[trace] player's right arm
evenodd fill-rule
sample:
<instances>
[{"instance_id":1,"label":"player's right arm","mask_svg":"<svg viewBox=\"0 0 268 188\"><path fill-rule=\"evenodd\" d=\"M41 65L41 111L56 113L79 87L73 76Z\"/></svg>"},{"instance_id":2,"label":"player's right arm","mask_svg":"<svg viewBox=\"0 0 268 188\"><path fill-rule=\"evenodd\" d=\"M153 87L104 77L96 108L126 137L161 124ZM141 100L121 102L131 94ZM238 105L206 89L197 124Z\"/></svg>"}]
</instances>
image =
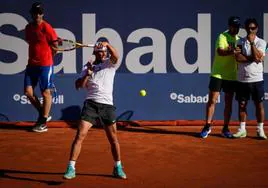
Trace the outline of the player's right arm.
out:
<instances>
[{"instance_id":1,"label":"player's right arm","mask_svg":"<svg viewBox=\"0 0 268 188\"><path fill-rule=\"evenodd\" d=\"M80 78L78 78L75 82L75 87L78 91L80 88L84 88L87 87L88 80L91 78L92 78L93 71L92 68L92 62L88 62L84 67L84 68L81 74Z\"/></svg>"},{"instance_id":2,"label":"player's right arm","mask_svg":"<svg viewBox=\"0 0 268 188\"><path fill-rule=\"evenodd\" d=\"M226 43L228 44L226 36L225 36L222 34L221 33L217 40L216 44L217 52L220 56L226 56L233 55L234 53L234 48L232 46L228 45L226 49Z\"/></svg>"},{"instance_id":3,"label":"player's right arm","mask_svg":"<svg viewBox=\"0 0 268 188\"><path fill-rule=\"evenodd\" d=\"M55 49L57 48L58 44L58 43L54 41L56 41L58 37L56 32L50 24L47 24L46 27L47 35L46 37L48 42L51 47L52 54L53 56L56 55L57 51Z\"/></svg>"}]
</instances>

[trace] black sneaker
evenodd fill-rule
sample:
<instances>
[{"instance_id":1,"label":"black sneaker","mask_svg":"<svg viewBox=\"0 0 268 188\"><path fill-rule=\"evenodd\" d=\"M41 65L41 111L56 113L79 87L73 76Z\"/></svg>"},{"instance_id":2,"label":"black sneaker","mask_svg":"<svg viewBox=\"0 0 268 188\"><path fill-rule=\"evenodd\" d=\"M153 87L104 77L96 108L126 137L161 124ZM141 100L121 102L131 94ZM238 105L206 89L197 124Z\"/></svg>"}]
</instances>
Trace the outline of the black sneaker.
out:
<instances>
[{"instance_id":1,"label":"black sneaker","mask_svg":"<svg viewBox=\"0 0 268 188\"><path fill-rule=\"evenodd\" d=\"M36 124L32 129L32 131L37 132L44 132L48 131L48 129L46 125L47 124L43 124L37 123Z\"/></svg>"},{"instance_id":2,"label":"black sneaker","mask_svg":"<svg viewBox=\"0 0 268 188\"><path fill-rule=\"evenodd\" d=\"M231 132L230 132L228 128L223 128L222 131L222 136L226 138L233 138L233 136Z\"/></svg>"}]
</instances>

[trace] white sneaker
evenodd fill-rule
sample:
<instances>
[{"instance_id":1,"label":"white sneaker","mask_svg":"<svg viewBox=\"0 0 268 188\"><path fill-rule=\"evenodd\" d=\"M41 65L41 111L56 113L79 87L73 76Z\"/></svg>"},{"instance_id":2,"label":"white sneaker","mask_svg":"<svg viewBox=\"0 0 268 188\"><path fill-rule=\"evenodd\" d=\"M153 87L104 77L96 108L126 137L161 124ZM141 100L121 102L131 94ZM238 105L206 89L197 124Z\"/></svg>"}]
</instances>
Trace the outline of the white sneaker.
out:
<instances>
[{"instance_id":1,"label":"white sneaker","mask_svg":"<svg viewBox=\"0 0 268 188\"><path fill-rule=\"evenodd\" d=\"M52 117L50 114L47 118L46 122L47 122L51 121Z\"/></svg>"},{"instance_id":2,"label":"white sneaker","mask_svg":"<svg viewBox=\"0 0 268 188\"><path fill-rule=\"evenodd\" d=\"M245 130L243 130L239 128L237 133L233 134L233 137L236 138L243 138L247 136L247 131Z\"/></svg>"},{"instance_id":3,"label":"white sneaker","mask_svg":"<svg viewBox=\"0 0 268 188\"><path fill-rule=\"evenodd\" d=\"M265 140L267 139L267 135L266 137L265 133L263 129L257 129L257 137L258 137Z\"/></svg>"}]
</instances>

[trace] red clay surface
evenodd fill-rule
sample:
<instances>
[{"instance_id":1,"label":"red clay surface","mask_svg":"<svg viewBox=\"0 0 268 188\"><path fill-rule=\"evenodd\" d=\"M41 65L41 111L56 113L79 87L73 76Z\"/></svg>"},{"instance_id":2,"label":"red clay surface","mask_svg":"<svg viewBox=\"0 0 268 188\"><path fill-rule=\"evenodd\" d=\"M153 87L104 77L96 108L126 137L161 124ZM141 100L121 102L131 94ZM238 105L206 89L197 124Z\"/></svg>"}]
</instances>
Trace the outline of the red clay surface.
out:
<instances>
[{"instance_id":1,"label":"red clay surface","mask_svg":"<svg viewBox=\"0 0 268 188\"><path fill-rule=\"evenodd\" d=\"M89 132L88 136L83 145L81 154L76 166L77 170L77 178L70 180L66 180L62 179L68 160L71 143L77 130L70 128L49 128L49 131L45 133L35 133L27 131L25 127L17 128L0 128L0 187L66 187L70 188L77 187L114 187L118 188L123 187L148 188L165 187L268 187L268 165L267 161L268 153L268 140L258 140L256 137L256 127L252 126L248 127L248 137L241 139L225 139L220 136L221 126L214 126L211 135L206 139L202 139L198 137L201 127L191 126L152 126L140 127L128 126L119 128L118 133L121 146L122 160L128 179L124 180L115 179L111 175L113 163L108 142L102 129L98 128L92 128ZM230 128L233 132L237 130L237 125ZM265 127L267 134L268 128Z\"/></svg>"}]
</instances>

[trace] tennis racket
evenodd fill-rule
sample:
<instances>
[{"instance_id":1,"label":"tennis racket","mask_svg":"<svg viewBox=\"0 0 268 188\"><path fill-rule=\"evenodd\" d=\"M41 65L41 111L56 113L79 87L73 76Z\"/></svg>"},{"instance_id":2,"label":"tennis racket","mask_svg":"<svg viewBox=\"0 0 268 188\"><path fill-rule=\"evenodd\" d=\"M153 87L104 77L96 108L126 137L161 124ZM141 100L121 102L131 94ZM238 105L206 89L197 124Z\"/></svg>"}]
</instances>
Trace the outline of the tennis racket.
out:
<instances>
[{"instance_id":1,"label":"tennis racket","mask_svg":"<svg viewBox=\"0 0 268 188\"><path fill-rule=\"evenodd\" d=\"M55 45L50 46L55 50L60 52L69 51L79 48L86 47L94 47L94 44L85 44L79 43L71 40L59 38L56 40L52 41L53 45L54 43Z\"/></svg>"}]
</instances>

